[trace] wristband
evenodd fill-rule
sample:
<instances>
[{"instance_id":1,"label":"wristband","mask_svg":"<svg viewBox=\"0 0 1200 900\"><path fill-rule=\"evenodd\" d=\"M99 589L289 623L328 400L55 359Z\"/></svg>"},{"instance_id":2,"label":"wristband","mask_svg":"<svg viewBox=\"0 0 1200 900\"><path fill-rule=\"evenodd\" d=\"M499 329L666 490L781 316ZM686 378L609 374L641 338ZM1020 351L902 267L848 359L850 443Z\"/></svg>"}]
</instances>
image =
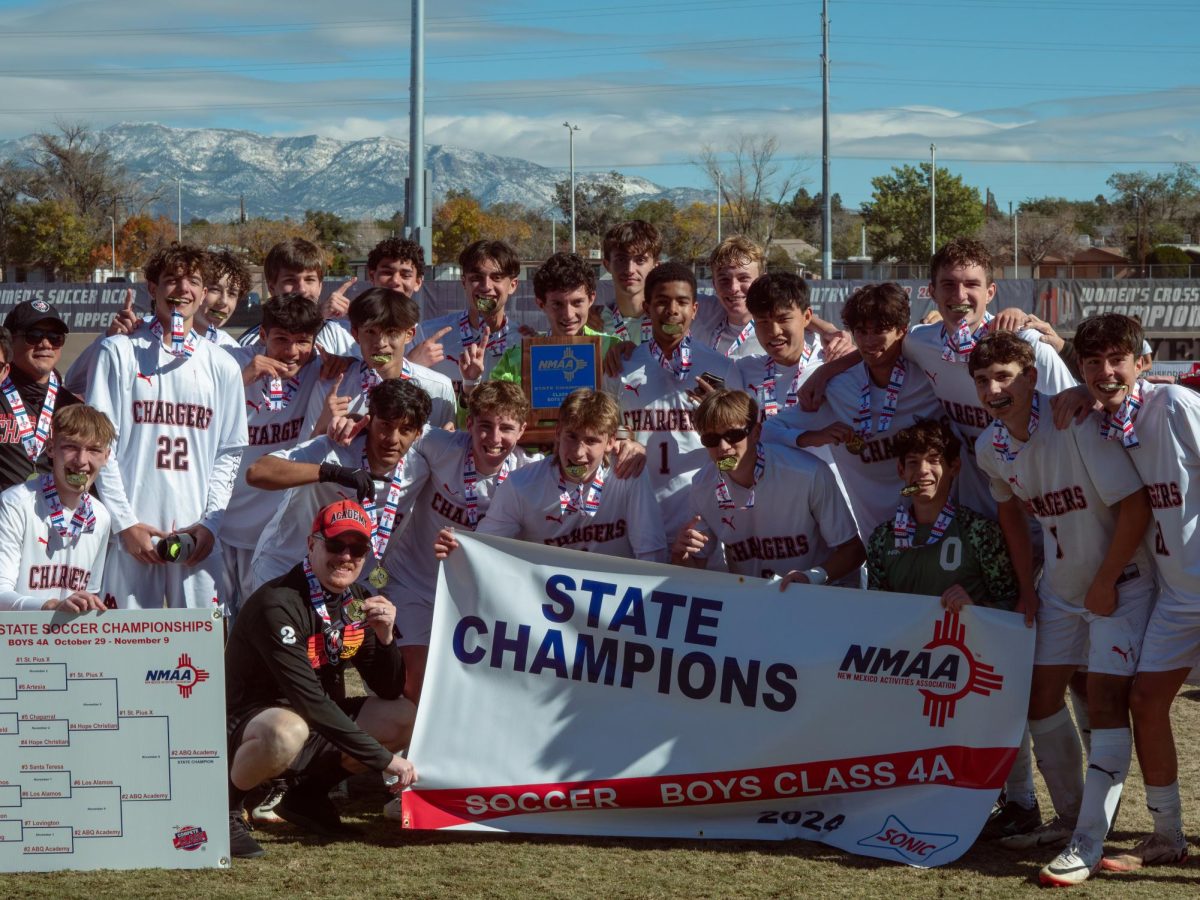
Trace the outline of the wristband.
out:
<instances>
[{"instance_id":1,"label":"wristband","mask_svg":"<svg viewBox=\"0 0 1200 900\"><path fill-rule=\"evenodd\" d=\"M826 585L829 580L826 570L818 566L807 569L804 573L808 579L809 583L815 585Z\"/></svg>"}]
</instances>

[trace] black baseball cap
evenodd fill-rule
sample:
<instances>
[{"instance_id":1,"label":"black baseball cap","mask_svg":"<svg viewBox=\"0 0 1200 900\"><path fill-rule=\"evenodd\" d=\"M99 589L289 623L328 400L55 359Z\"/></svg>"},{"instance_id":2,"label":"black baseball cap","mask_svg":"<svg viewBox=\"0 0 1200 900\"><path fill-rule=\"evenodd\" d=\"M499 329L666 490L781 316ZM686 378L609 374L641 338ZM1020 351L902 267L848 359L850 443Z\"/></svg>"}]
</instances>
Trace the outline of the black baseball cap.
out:
<instances>
[{"instance_id":1,"label":"black baseball cap","mask_svg":"<svg viewBox=\"0 0 1200 900\"><path fill-rule=\"evenodd\" d=\"M4 326L10 333L17 334L23 333L39 323L48 321L57 324L66 333L70 333L70 328L60 315L54 306L41 299L35 299L22 302L9 311L4 320Z\"/></svg>"}]
</instances>

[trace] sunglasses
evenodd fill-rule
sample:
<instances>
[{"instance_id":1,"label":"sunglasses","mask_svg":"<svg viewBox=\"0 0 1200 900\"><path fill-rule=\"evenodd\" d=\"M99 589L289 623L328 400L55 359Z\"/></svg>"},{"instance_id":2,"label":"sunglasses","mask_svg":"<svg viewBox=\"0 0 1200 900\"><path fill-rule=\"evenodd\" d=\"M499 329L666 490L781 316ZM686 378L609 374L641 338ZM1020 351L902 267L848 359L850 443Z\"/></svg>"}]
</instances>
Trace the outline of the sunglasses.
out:
<instances>
[{"instance_id":1,"label":"sunglasses","mask_svg":"<svg viewBox=\"0 0 1200 900\"><path fill-rule=\"evenodd\" d=\"M701 433L700 438L701 444L707 448L713 448L718 447L723 440L730 445L736 444L746 439L750 433L750 429L742 428L727 431L723 433Z\"/></svg>"},{"instance_id":2,"label":"sunglasses","mask_svg":"<svg viewBox=\"0 0 1200 900\"><path fill-rule=\"evenodd\" d=\"M369 544L361 541L350 541L334 538L327 538L318 533L314 535L325 543L327 551L335 557L347 552L355 559L365 557L369 551Z\"/></svg>"},{"instance_id":3,"label":"sunglasses","mask_svg":"<svg viewBox=\"0 0 1200 900\"><path fill-rule=\"evenodd\" d=\"M44 330L27 330L22 335L23 339L28 343L35 346L39 345L43 341L47 341L52 348L60 348L64 346L66 339L66 334L60 331L52 330L48 331Z\"/></svg>"}]
</instances>

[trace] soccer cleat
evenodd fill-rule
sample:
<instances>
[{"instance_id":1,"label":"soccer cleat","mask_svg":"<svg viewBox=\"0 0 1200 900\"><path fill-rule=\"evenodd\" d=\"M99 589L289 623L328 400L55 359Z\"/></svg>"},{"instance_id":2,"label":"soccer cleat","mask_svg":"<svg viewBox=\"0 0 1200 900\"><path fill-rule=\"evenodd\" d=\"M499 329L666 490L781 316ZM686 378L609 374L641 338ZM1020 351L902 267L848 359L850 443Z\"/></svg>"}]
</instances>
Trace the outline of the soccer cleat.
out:
<instances>
[{"instance_id":1,"label":"soccer cleat","mask_svg":"<svg viewBox=\"0 0 1200 900\"><path fill-rule=\"evenodd\" d=\"M1113 856L1105 856L1101 863L1103 870L1117 872L1133 872L1150 865L1178 865L1186 861L1188 854L1187 844L1177 845L1158 833L1152 833L1140 842L1131 851Z\"/></svg>"},{"instance_id":2,"label":"soccer cleat","mask_svg":"<svg viewBox=\"0 0 1200 900\"><path fill-rule=\"evenodd\" d=\"M1084 836L1075 836L1069 845L1049 864L1041 869L1039 877L1041 884L1049 886L1070 886L1081 884L1100 869L1102 847L1097 847L1091 839Z\"/></svg>"},{"instance_id":3,"label":"soccer cleat","mask_svg":"<svg viewBox=\"0 0 1200 900\"><path fill-rule=\"evenodd\" d=\"M996 842L1007 850L1027 850L1031 849L1055 847L1065 844L1071 839L1074 831L1074 824L1065 822L1062 818L1057 817L1023 834L1017 834L1002 838Z\"/></svg>"},{"instance_id":4,"label":"soccer cleat","mask_svg":"<svg viewBox=\"0 0 1200 900\"><path fill-rule=\"evenodd\" d=\"M240 809L229 810L230 849L231 857L239 859L246 859L259 858L265 855L265 851L253 837Z\"/></svg>"},{"instance_id":5,"label":"soccer cleat","mask_svg":"<svg viewBox=\"0 0 1200 900\"><path fill-rule=\"evenodd\" d=\"M318 790L305 790L301 785L290 788L274 810L284 820L301 828L326 838L340 838L354 835L359 833L357 829L342 822L335 806L326 792Z\"/></svg>"},{"instance_id":6,"label":"soccer cleat","mask_svg":"<svg viewBox=\"0 0 1200 900\"><path fill-rule=\"evenodd\" d=\"M1028 833L1038 827L1042 822L1039 804L1035 802L1033 808L1027 808L1013 800L997 804L980 834L980 840L991 840Z\"/></svg>"},{"instance_id":7,"label":"soccer cleat","mask_svg":"<svg viewBox=\"0 0 1200 900\"><path fill-rule=\"evenodd\" d=\"M250 807L249 816L251 824L277 824L284 821L275 811L286 791L286 782L280 779L275 779L265 784L265 794Z\"/></svg>"}]
</instances>

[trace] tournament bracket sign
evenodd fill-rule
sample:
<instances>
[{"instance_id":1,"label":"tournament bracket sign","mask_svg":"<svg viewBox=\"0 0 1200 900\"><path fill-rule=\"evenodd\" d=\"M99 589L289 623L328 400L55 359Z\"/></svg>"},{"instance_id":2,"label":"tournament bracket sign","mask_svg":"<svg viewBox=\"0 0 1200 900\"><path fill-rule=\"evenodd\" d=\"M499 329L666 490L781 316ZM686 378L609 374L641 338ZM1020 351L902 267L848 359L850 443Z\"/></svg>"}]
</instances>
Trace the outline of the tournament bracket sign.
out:
<instances>
[{"instance_id":1,"label":"tournament bracket sign","mask_svg":"<svg viewBox=\"0 0 1200 900\"><path fill-rule=\"evenodd\" d=\"M522 339L522 386L530 402L531 410L526 439L539 440L553 436L553 427L560 405L572 392L581 388L600 390L603 378L600 337L581 335L568 337L537 336Z\"/></svg>"},{"instance_id":2,"label":"tournament bracket sign","mask_svg":"<svg viewBox=\"0 0 1200 900\"><path fill-rule=\"evenodd\" d=\"M937 598L810 586L779 588L778 583L641 562L467 533L440 571L427 673L411 751L422 781L402 795L406 828L658 837L815 840L852 852L923 867L942 865L960 857L975 840L1007 775L1024 732L1034 637L1018 614L970 606L957 615L941 609Z\"/></svg>"},{"instance_id":3,"label":"tournament bracket sign","mask_svg":"<svg viewBox=\"0 0 1200 900\"><path fill-rule=\"evenodd\" d=\"M227 868L230 864L228 822L222 620L218 611L157 610L92 613L11 612L0 615L0 872L146 868Z\"/></svg>"}]
</instances>

